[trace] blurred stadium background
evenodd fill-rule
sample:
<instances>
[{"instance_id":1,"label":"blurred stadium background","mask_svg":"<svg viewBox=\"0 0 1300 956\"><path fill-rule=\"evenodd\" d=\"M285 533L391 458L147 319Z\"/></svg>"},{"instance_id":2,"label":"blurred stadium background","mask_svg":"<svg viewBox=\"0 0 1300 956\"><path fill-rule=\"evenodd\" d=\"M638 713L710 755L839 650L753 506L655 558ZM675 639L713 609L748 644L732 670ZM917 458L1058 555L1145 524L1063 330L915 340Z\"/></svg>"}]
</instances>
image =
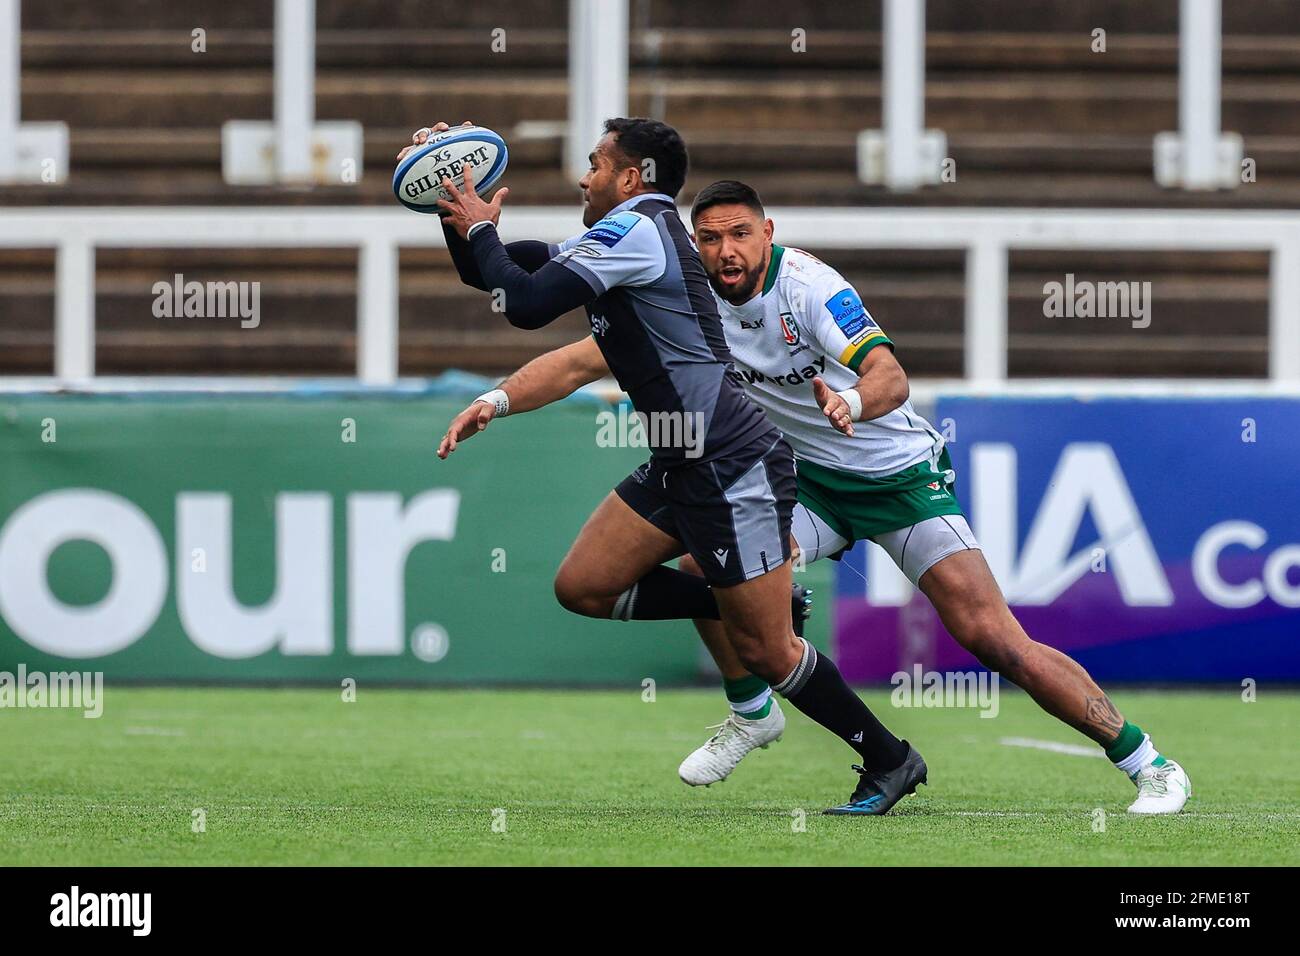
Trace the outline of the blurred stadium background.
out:
<instances>
[{"instance_id":1,"label":"blurred stadium background","mask_svg":"<svg viewBox=\"0 0 1300 956\"><path fill-rule=\"evenodd\" d=\"M586 151L604 114L654 115L680 128L694 164L681 203L715 178L743 178L761 190L780 241L809 249L845 273L898 345L918 405L951 440L961 494L1000 580L1030 632L1073 653L1103 682L1300 680L1300 424L1300 5L1289 0L1029 0L764 3L674 0L72 2L0 0L0 471L0 668L103 669L108 679L613 684L645 678L688 684L709 674L686 627L622 628L567 616L551 599L550 576L585 514L645 450L596 446L597 414L610 408L610 386L498 427L443 464L431 452L447 420L490 379L586 333L577 313L539 332L515 331L455 277L435 223L396 207L389 189L394 155L418 125L471 119L502 132L511 150L506 234L558 239L576 230L579 197L565 144ZM823 595L814 631L855 681L878 684L899 668L972 666L891 567L860 547L843 565L809 568ZM247 283L259 293L257 318L159 316L157 283ZM1048 315L1049 284L1119 283L1137 296L1120 316Z\"/></svg>"}]
</instances>

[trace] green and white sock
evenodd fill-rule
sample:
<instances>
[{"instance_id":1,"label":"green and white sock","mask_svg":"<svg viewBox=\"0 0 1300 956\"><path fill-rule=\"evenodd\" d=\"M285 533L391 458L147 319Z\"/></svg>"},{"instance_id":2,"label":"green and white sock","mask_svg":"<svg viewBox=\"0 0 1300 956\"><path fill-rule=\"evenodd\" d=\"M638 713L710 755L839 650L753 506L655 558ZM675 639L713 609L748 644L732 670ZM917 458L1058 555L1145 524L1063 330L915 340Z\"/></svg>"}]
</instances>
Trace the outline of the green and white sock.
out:
<instances>
[{"instance_id":1,"label":"green and white sock","mask_svg":"<svg viewBox=\"0 0 1300 956\"><path fill-rule=\"evenodd\" d=\"M1111 746L1106 749L1105 754L1117 768L1131 777L1150 765L1162 766L1166 761L1153 746L1149 735L1145 734L1138 726L1126 721L1119 735Z\"/></svg>"},{"instance_id":2,"label":"green and white sock","mask_svg":"<svg viewBox=\"0 0 1300 956\"><path fill-rule=\"evenodd\" d=\"M766 682L754 675L749 675L739 679L724 679L724 689L732 710L739 716L751 720L761 719L767 716L771 709L771 688Z\"/></svg>"}]
</instances>

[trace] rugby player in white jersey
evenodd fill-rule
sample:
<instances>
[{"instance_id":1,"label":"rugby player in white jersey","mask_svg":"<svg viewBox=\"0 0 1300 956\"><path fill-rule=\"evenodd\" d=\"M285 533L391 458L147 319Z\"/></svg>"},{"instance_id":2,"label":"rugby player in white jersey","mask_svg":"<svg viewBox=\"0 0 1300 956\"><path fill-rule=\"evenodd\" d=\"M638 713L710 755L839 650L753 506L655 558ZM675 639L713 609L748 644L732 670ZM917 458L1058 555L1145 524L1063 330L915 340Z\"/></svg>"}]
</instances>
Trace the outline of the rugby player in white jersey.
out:
<instances>
[{"instance_id":1,"label":"rugby player in white jersey","mask_svg":"<svg viewBox=\"0 0 1300 956\"><path fill-rule=\"evenodd\" d=\"M1181 809L1191 791L1186 771L1154 749L1148 737L1120 713L1080 665L1062 652L1031 640L1010 611L953 494L954 476L942 436L910 406L908 381L894 354L891 341L865 308L855 289L835 270L807 252L777 245L757 193L744 183L723 180L698 193L692 211L693 234L716 297L738 378L784 434L796 453L799 499L791 530L806 561L837 554L864 537L880 545L933 604L948 632L984 665L1027 691L1044 710L1096 741L1137 786L1139 796L1129 808L1134 813L1173 813ZM773 713L757 720L733 712L716 736L686 759L679 773L690 784L709 783L726 776L744 754L781 732ZM748 676L713 620L696 624L728 683Z\"/></svg>"}]
</instances>

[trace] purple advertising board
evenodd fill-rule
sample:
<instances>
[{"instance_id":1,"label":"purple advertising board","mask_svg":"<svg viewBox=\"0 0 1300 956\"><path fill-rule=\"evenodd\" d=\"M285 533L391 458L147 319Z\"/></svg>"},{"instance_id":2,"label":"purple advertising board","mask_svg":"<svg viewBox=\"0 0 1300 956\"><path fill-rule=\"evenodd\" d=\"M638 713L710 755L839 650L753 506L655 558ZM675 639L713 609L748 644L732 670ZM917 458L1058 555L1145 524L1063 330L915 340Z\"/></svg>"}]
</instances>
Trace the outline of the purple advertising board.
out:
<instances>
[{"instance_id":1,"label":"purple advertising board","mask_svg":"<svg viewBox=\"0 0 1300 956\"><path fill-rule=\"evenodd\" d=\"M1032 637L1069 653L1101 681L1155 682L1300 681L1300 398L938 398L933 423L946 436L957 477L957 494L1013 612ZM925 597L910 586L880 549L861 541L837 568L835 641L840 667L850 681L879 684L916 665L937 671L970 670L979 666L945 631Z\"/></svg>"}]
</instances>

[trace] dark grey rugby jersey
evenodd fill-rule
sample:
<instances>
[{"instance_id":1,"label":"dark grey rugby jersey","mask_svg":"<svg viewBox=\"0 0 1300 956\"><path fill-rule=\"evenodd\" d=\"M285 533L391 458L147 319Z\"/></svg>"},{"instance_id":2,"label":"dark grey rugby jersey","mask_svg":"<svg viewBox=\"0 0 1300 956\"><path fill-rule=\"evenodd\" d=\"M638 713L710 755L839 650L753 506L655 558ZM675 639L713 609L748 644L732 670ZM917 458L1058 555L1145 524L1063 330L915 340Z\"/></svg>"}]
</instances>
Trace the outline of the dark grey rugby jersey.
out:
<instances>
[{"instance_id":1,"label":"dark grey rugby jersey","mask_svg":"<svg viewBox=\"0 0 1300 956\"><path fill-rule=\"evenodd\" d=\"M723 456L767 432L780 433L727 373L733 367L718 311L697 252L671 198L663 194L641 194L619 205L589 230L552 248L553 259L583 278L598 297L586 306L593 334L609 366L644 422L654 457L666 464L710 460Z\"/></svg>"}]
</instances>

